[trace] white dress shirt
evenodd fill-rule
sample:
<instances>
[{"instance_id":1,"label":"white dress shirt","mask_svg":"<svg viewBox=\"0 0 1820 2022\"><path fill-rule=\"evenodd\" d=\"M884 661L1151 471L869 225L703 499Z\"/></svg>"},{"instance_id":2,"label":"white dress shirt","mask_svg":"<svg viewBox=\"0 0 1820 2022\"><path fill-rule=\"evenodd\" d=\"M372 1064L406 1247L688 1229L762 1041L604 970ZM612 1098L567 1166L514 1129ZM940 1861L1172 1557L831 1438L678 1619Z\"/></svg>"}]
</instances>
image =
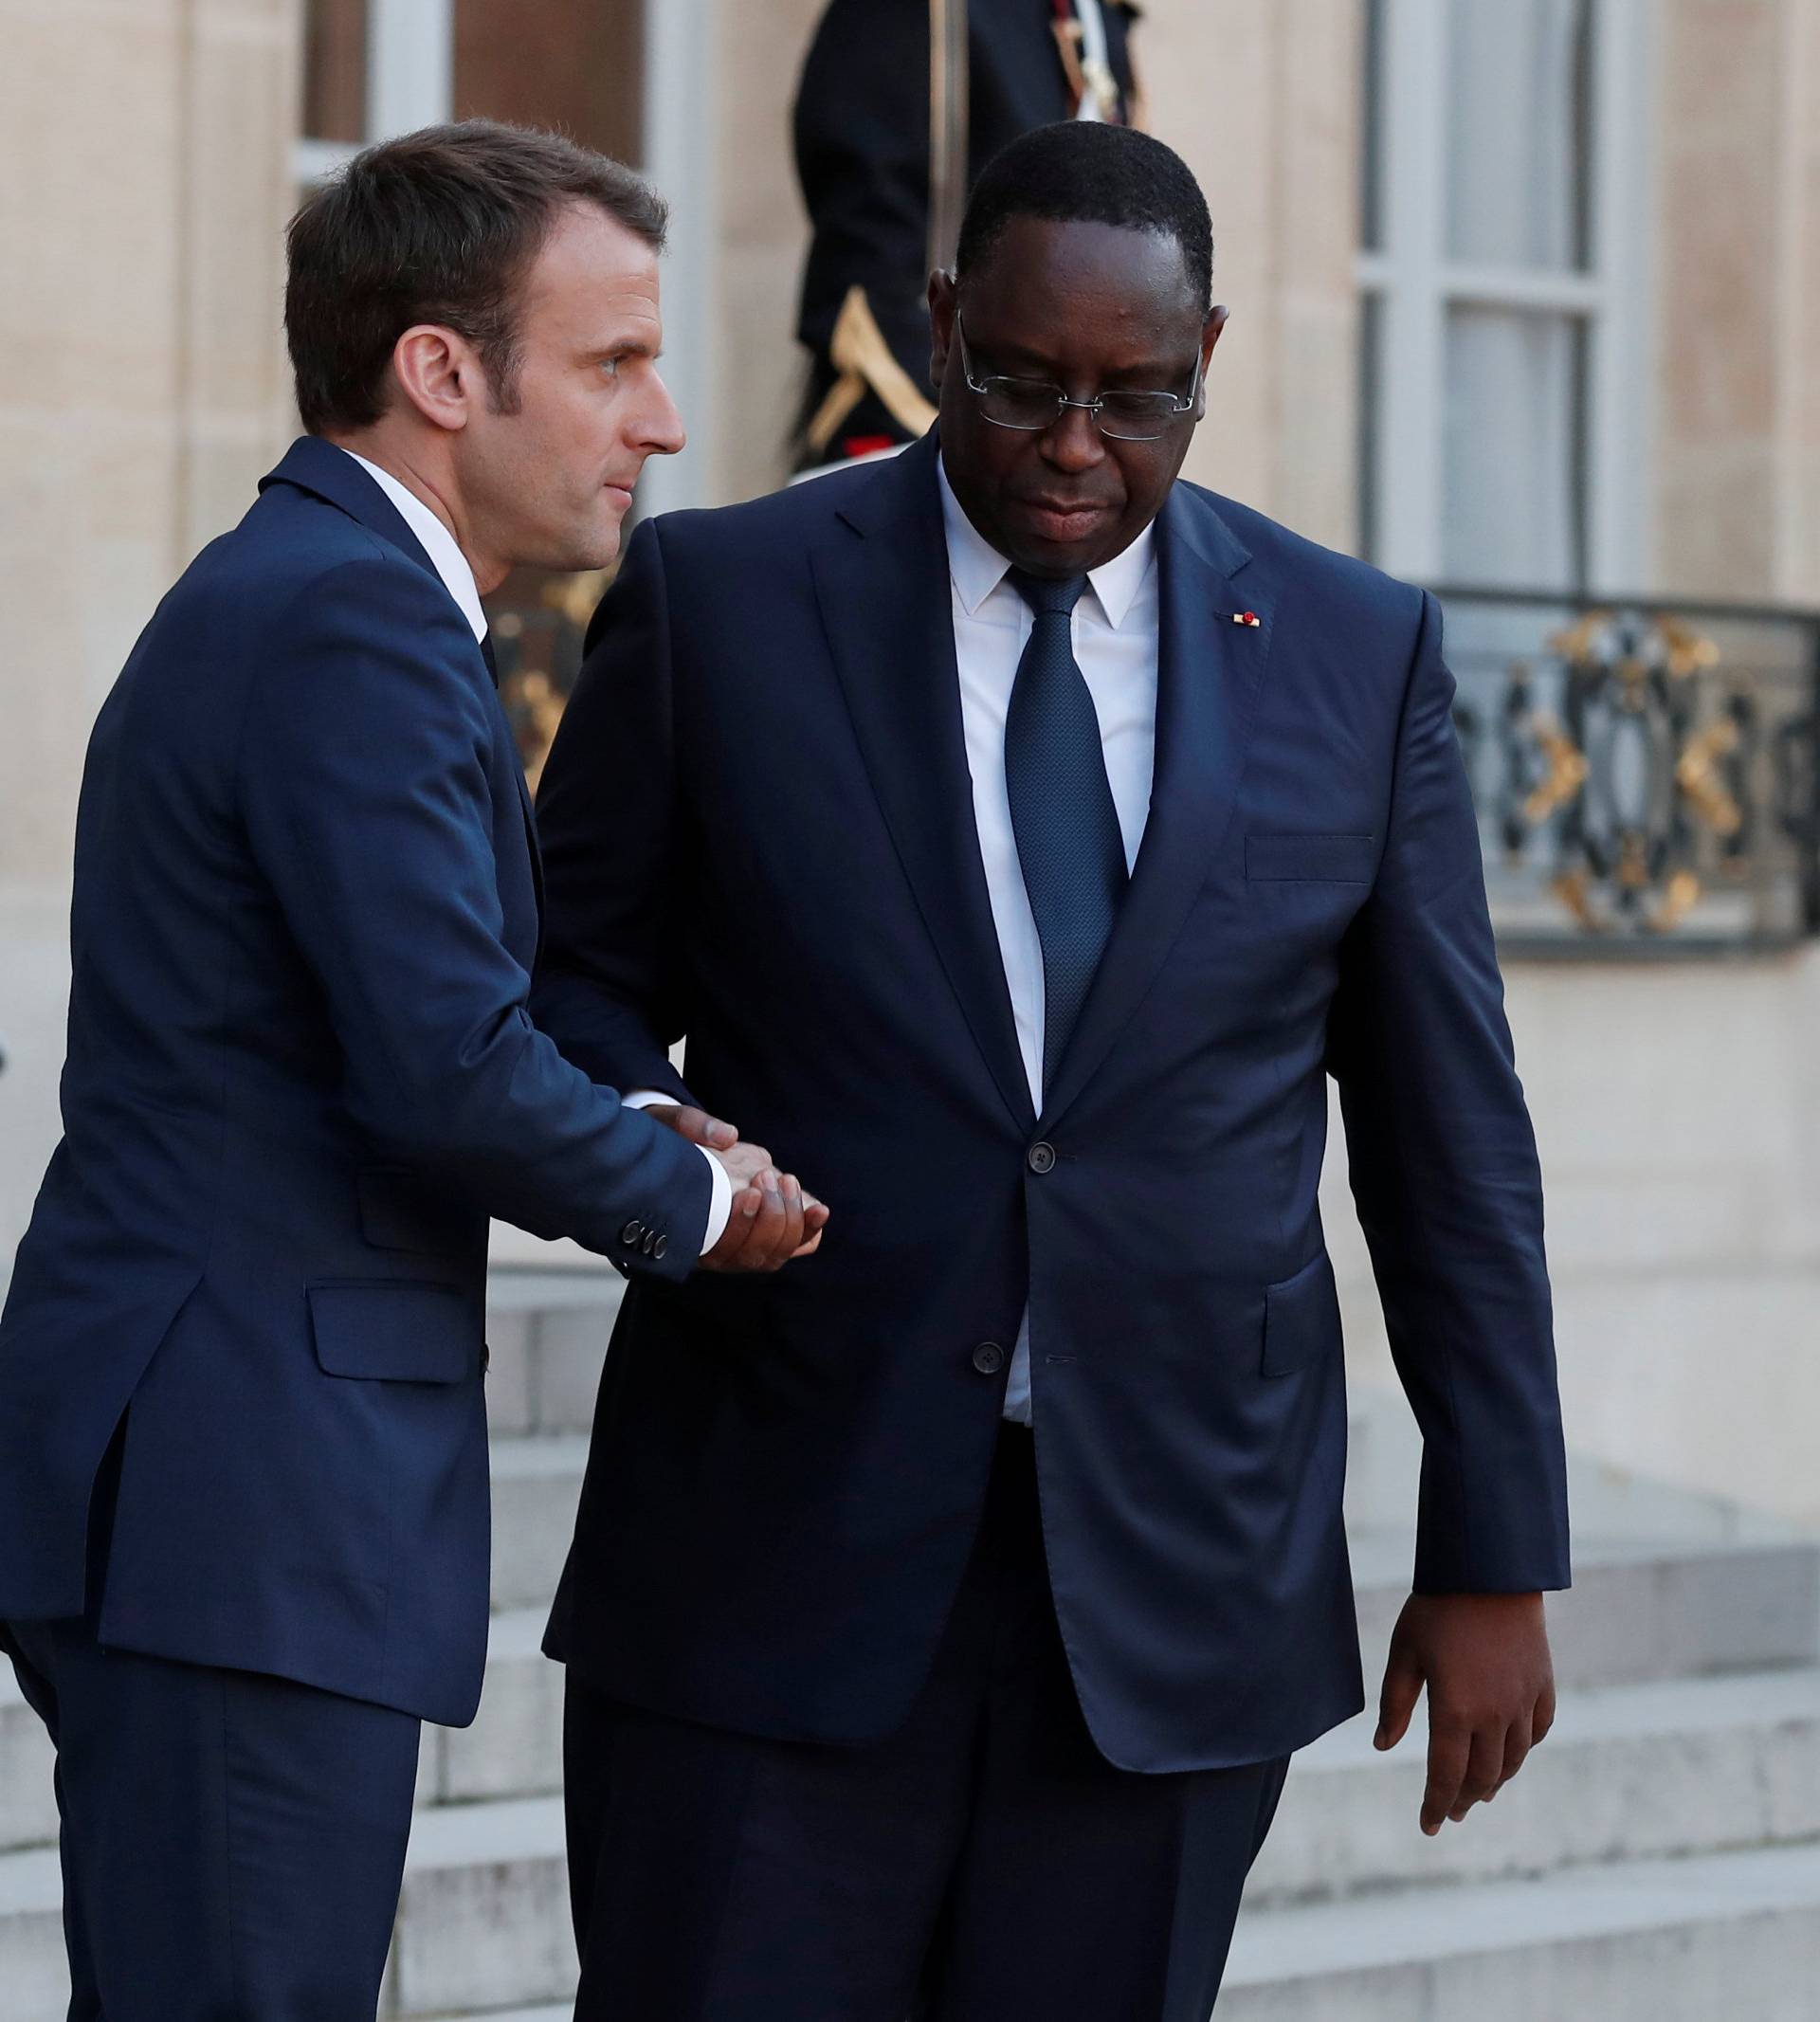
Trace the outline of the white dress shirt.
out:
<instances>
[{"instance_id":1,"label":"white dress shirt","mask_svg":"<svg viewBox=\"0 0 1820 2022\"><path fill-rule=\"evenodd\" d=\"M1006 576L1010 566L968 520L941 467L939 481L950 566L953 617L963 720L980 851L1020 1047L1034 1107L1043 1108L1045 979L1041 943L1026 889L1011 822L1004 765L1005 725L1016 670L1034 625L1033 612ZM1160 618L1154 531L1148 528L1127 550L1089 574L1089 592L1072 613L1073 649L1098 715L1105 767L1130 869L1135 864L1146 824L1153 784ZM1005 1402L1005 1416L1030 1423L1028 1309L1020 1325Z\"/></svg>"},{"instance_id":2,"label":"white dress shirt","mask_svg":"<svg viewBox=\"0 0 1820 2022\"><path fill-rule=\"evenodd\" d=\"M472 570L449 528L429 506L388 470L349 449L346 453L377 483L419 542L479 642L483 641L489 628ZM732 1191L730 1175L720 1160L705 1148L697 1146L711 1168L713 1193L701 1253L705 1255L723 1234L731 1215ZM623 1106L639 1109L674 1102L675 1098L658 1091L640 1090L622 1097Z\"/></svg>"}]
</instances>

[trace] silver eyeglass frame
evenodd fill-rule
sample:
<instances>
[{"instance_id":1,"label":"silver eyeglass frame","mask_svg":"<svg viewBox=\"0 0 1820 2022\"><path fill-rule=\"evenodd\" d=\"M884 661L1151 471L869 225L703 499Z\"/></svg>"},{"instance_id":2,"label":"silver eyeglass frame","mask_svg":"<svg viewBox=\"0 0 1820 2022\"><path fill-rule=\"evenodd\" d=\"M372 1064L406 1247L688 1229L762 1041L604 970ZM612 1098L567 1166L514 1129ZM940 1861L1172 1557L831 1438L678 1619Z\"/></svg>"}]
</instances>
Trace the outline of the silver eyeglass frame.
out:
<instances>
[{"instance_id":1,"label":"silver eyeglass frame","mask_svg":"<svg viewBox=\"0 0 1820 2022\"><path fill-rule=\"evenodd\" d=\"M1102 416L1108 395L1103 391L1085 402L1069 398L1059 385L1008 374L988 374L976 379L960 311L956 306L955 325L966 386L983 403L994 380L1029 388L1048 386L1055 395L1056 412L1047 422L1024 424L1001 420L980 408L982 417L990 425L1016 432L1043 433L1060 422L1070 409L1086 412L1102 436L1110 440L1143 442L1163 440L1174 426L1193 413L1203 389L1205 357L1198 347L1190 388L1185 395L1171 393L1163 389L1119 389L1114 392L1142 392L1146 397L1166 398L1174 403L1171 412L1159 417L1163 425L1152 435L1119 434L1106 428Z\"/></svg>"}]
</instances>

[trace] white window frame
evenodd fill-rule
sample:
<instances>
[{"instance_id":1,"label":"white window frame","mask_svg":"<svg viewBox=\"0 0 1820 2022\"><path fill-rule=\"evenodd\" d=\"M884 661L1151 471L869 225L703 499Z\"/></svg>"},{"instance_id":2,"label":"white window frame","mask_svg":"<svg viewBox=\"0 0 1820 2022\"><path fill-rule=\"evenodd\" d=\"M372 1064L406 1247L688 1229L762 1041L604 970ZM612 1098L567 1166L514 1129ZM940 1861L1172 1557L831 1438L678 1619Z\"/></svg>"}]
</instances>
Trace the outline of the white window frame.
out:
<instances>
[{"instance_id":1,"label":"white window frame","mask_svg":"<svg viewBox=\"0 0 1820 2022\"><path fill-rule=\"evenodd\" d=\"M360 141L343 142L302 137L293 146L293 175L301 187L336 172L365 146L420 127L446 121L453 116L454 0L368 0L364 133Z\"/></svg>"},{"instance_id":2,"label":"white window frame","mask_svg":"<svg viewBox=\"0 0 1820 2022\"><path fill-rule=\"evenodd\" d=\"M1358 287L1378 304L1379 356L1362 377L1375 467L1361 474L1371 492L1374 560L1395 574L1434 583L1443 577L1447 335L1449 311L1463 305L1577 315L1588 328L1586 583L1522 586L1608 593L1651 589L1651 314L1655 32L1650 0L1598 0L1594 20L1591 245L1587 272L1465 264L1447 257L1446 200L1449 16L1457 0L1382 0L1381 74L1365 88L1380 94L1374 111L1383 152L1377 210L1381 246L1361 251L1356 266Z\"/></svg>"},{"instance_id":3,"label":"white window frame","mask_svg":"<svg viewBox=\"0 0 1820 2022\"><path fill-rule=\"evenodd\" d=\"M670 205L669 237L662 267L664 379L683 418L689 444L680 455L653 457L638 483L640 517L719 502L720 238L721 70L717 0L645 0L642 168Z\"/></svg>"},{"instance_id":4,"label":"white window frame","mask_svg":"<svg viewBox=\"0 0 1820 2022\"><path fill-rule=\"evenodd\" d=\"M640 510L646 514L711 501L718 465L715 335L719 327L719 71L716 0L645 0L644 170L672 204L670 241L664 265L665 340L664 375L689 428L690 446L680 457L653 459L640 485ZM369 0L365 133L357 143L302 137L295 143L292 173L301 187L335 172L368 144L453 117L454 0Z\"/></svg>"}]
</instances>

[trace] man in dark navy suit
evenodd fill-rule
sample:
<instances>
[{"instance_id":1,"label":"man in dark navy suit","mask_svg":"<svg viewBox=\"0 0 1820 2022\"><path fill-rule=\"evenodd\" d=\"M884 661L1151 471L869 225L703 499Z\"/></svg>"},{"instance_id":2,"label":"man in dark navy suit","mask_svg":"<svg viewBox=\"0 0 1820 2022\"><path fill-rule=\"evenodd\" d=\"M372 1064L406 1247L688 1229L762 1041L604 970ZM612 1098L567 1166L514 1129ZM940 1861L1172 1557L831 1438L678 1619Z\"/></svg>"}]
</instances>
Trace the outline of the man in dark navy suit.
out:
<instances>
[{"instance_id":1,"label":"man in dark navy suit","mask_svg":"<svg viewBox=\"0 0 1820 2022\"><path fill-rule=\"evenodd\" d=\"M932 0L832 0L816 27L792 109L797 176L813 231L801 291L797 334L811 361L795 453L801 467L841 462L897 446L919 437L934 417L929 395L928 246L932 202ZM1010 141L1037 126L1072 118L1138 123L1140 107L1132 46L1137 9L1121 0L965 0L968 93L956 112L963 139L965 187Z\"/></svg>"},{"instance_id":2,"label":"man in dark navy suit","mask_svg":"<svg viewBox=\"0 0 1820 2022\"><path fill-rule=\"evenodd\" d=\"M1207 2022L1244 1881L1295 1750L1360 1708L1363 1692L1341 1506L1347 1424L1338 1305L1316 1201L1334 1075L1397 1364L1426 1441L1414 1578L1381 1697L1384 1746L1429 1694L1429 1831L1494 1793L1549 1724L1553 1695L1541 1592L1569 1578L1564 1474L1536 1151L1512 1058L1434 601L1177 478L1220 333L1206 203L1178 158L1131 128L1056 125L1019 140L980 179L951 275L931 283L940 431L899 457L719 513L672 516L638 531L539 792L551 905L535 1014L595 1079L664 1086L798 1154L840 1206L821 1253L776 1279L635 1284L609 1355L576 1535L547 1646L568 1664L568 1809L587 2022ZM687 1032L686 1083L669 1076L667 1047Z\"/></svg>"},{"instance_id":3,"label":"man in dark navy suit","mask_svg":"<svg viewBox=\"0 0 1820 2022\"><path fill-rule=\"evenodd\" d=\"M17 1261L0 1334L0 1642L56 1743L68 1943L78 2022L364 2022L374 2014L409 1829L421 1720L465 1723L480 1692L487 1624L488 1514L482 1324L488 1215L587 1244L639 1280L681 1284L696 1265L765 1271L813 1241L821 1213L755 1150L669 1103L654 1120L563 1060L525 1013L541 911L530 804L497 694L480 597L517 561L577 569L610 561L640 467L683 439L657 369L662 203L628 171L547 136L475 124L423 133L369 153L306 204L291 228L287 325L305 428L240 526L209 547L161 603L99 717L78 811L65 1129Z\"/></svg>"}]
</instances>

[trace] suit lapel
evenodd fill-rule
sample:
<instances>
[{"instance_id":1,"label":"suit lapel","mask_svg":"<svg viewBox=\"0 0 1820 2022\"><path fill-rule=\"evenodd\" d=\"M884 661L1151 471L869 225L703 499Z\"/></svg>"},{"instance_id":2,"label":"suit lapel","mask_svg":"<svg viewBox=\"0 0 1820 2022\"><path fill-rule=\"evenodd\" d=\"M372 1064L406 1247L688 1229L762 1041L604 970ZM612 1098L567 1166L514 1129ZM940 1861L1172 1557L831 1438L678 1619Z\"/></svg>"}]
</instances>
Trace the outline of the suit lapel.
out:
<instances>
[{"instance_id":1,"label":"suit lapel","mask_svg":"<svg viewBox=\"0 0 1820 2022\"><path fill-rule=\"evenodd\" d=\"M810 556L815 587L836 669L871 784L936 950L1002 1099L1023 1132L1034 1120L981 859L963 727L952 614L949 566L936 476L937 446L933 435L879 469L870 484L846 488L837 519Z\"/></svg>"},{"instance_id":2,"label":"suit lapel","mask_svg":"<svg viewBox=\"0 0 1820 2022\"><path fill-rule=\"evenodd\" d=\"M1178 483L1159 519L1160 629L1155 776L1149 816L1134 872L1098 975L1045 1101L1044 1124L1051 1122L1078 1099L1154 981L1199 896L1234 809L1253 714L1274 638L1273 612L1257 586L1241 601L1230 586L1250 557L1209 503ZM1231 622L1246 608L1261 621L1256 627Z\"/></svg>"}]
</instances>

